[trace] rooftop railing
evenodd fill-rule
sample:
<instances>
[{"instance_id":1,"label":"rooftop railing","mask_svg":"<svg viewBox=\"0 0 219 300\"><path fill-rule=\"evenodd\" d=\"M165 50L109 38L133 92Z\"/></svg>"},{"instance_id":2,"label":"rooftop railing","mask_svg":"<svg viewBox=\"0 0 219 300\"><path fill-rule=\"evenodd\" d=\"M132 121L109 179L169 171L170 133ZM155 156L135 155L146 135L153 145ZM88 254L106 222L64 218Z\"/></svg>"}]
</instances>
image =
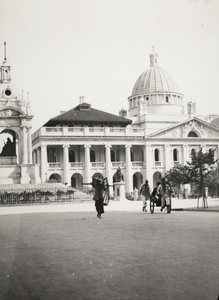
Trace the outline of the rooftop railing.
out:
<instances>
[{"instance_id":1,"label":"rooftop railing","mask_svg":"<svg viewBox=\"0 0 219 300\"><path fill-rule=\"evenodd\" d=\"M70 136L68 137L75 136L117 136L144 137L145 133L145 129L143 128L136 128L110 127L41 127L41 128L32 134L32 140L36 139L37 137L66 136Z\"/></svg>"}]
</instances>

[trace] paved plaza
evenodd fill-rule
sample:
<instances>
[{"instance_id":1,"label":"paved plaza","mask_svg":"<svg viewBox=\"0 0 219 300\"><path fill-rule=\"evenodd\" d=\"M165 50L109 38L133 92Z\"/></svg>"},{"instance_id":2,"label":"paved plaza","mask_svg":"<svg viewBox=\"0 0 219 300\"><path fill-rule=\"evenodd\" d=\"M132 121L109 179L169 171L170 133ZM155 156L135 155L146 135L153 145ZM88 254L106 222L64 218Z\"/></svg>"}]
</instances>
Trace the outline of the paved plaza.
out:
<instances>
[{"instance_id":1,"label":"paved plaza","mask_svg":"<svg viewBox=\"0 0 219 300\"><path fill-rule=\"evenodd\" d=\"M219 266L219 237L218 232L219 226L218 199L211 199L208 210L196 209L197 200L187 203L188 199L173 203L173 210L170 215L155 208L154 214L141 212L141 202L110 202L102 219L97 219L94 208L94 203L61 204L0 207L0 280L1 284L0 293L0 299L37 299L48 300L69 299L82 300L125 299L129 300L138 299L190 299L217 300L219 292L219 278L218 274Z\"/></svg>"}]
</instances>

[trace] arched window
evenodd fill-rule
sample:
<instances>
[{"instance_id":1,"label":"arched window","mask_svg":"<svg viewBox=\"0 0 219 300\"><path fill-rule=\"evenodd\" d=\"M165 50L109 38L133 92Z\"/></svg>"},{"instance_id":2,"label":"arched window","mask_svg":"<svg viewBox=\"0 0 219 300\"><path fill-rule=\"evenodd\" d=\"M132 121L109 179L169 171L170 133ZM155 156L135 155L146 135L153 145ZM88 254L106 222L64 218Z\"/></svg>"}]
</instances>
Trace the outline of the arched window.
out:
<instances>
[{"instance_id":1,"label":"arched window","mask_svg":"<svg viewBox=\"0 0 219 300\"><path fill-rule=\"evenodd\" d=\"M160 152L159 154L159 149L156 148L154 152L154 154L155 162L159 162L160 160L160 156L159 158L160 154L159 156Z\"/></svg>"},{"instance_id":2,"label":"arched window","mask_svg":"<svg viewBox=\"0 0 219 300\"><path fill-rule=\"evenodd\" d=\"M190 131L188 135L188 137L198 137L197 133L193 132L195 131Z\"/></svg>"},{"instance_id":3,"label":"arched window","mask_svg":"<svg viewBox=\"0 0 219 300\"><path fill-rule=\"evenodd\" d=\"M179 164L179 153L178 149L174 148L173 151L173 160L174 166L180 165Z\"/></svg>"},{"instance_id":4,"label":"arched window","mask_svg":"<svg viewBox=\"0 0 219 300\"><path fill-rule=\"evenodd\" d=\"M154 151L154 154L155 166L161 166L160 155L160 150L156 148Z\"/></svg>"},{"instance_id":5,"label":"arched window","mask_svg":"<svg viewBox=\"0 0 219 300\"><path fill-rule=\"evenodd\" d=\"M195 148L191 148L190 154L195 153L197 152Z\"/></svg>"},{"instance_id":6,"label":"arched window","mask_svg":"<svg viewBox=\"0 0 219 300\"><path fill-rule=\"evenodd\" d=\"M178 150L177 149L173 149L173 160L174 162L178 162Z\"/></svg>"}]
</instances>

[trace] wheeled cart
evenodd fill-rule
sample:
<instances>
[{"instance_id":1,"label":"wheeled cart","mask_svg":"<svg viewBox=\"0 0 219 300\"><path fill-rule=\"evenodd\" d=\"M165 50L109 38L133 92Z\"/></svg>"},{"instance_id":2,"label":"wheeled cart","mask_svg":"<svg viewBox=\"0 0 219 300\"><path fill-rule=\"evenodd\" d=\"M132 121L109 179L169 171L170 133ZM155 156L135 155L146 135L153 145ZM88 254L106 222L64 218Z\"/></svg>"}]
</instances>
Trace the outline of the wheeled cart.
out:
<instances>
[{"instance_id":1,"label":"wheeled cart","mask_svg":"<svg viewBox=\"0 0 219 300\"><path fill-rule=\"evenodd\" d=\"M154 213L155 206L156 207L161 207L161 201L160 197L157 197L151 196L150 201L150 212L153 213ZM167 209L167 213L170 213L171 211L171 199L169 196L168 199L169 197L168 201L165 201L165 206Z\"/></svg>"}]
</instances>

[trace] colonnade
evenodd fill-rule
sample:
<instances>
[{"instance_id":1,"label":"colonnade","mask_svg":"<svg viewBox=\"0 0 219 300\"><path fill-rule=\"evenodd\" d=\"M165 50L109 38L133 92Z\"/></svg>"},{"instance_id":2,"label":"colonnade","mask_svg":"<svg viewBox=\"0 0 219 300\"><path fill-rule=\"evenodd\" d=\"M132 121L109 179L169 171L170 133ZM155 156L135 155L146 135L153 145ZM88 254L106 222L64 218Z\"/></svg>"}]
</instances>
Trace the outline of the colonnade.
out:
<instances>
[{"instance_id":1,"label":"colonnade","mask_svg":"<svg viewBox=\"0 0 219 300\"><path fill-rule=\"evenodd\" d=\"M193 146L188 144L184 145L185 144L171 145L173 144L157 145L147 139L144 143L144 167L140 167L137 171L142 173L143 177L143 180L147 179L151 182L153 182L153 176L155 172L160 172L162 177L167 171L173 167L175 163L184 164L190 159L190 153ZM125 149L125 156L125 169L121 169L124 176L125 186L126 192L131 193L133 190L133 175L136 171L133 166L131 158L131 151L132 145L130 144L123 145ZM40 147L34 149L34 163L40 163L41 167L41 177L43 183L47 180L46 175L48 171L47 148L47 144L41 143ZM95 172L99 172L99 166L91 168L90 153L91 144L84 144L84 152L83 169L81 170L84 182L90 182L92 176ZM107 143L104 145L105 153L104 171L101 167L102 174L107 177L110 185L112 185L113 176L115 172L113 168L113 164L111 161L111 147L113 146ZM61 162L62 178L63 183L70 183L70 173L69 150L70 144L62 144L63 157L63 161ZM154 158L154 152L156 148L159 148L161 152L160 157L160 164L157 166ZM178 157L177 161L174 161L173 156L173 149L177 149L178 153ZM216 157L219 157L219 146L217 146Z\"/></svg>"},{"instance_id":2,"label":"colonnade","mask_svg":"<svg viewBox=\"0 0 219 300\"><path fill-rule=\"evenodd\" d=\"M48 165L47 152L47 145L42 143L41 143L40 147L36 148L33 153L34 159L34 163L40 163L41 167L41 176L42 182L45 182L47 178L46 177ZM132 177L131 166L132 168L131 161L131 145L124 145L125 149L125 161L126 165L125 172L125 176L124 180L126 185L126 191L131 193L132 189ZM83 178L84 182L90 182L93 173L91 169L90 152L91 145L87 143L84 147L84 163ZM63 164L62 170L63 174L63 183L70 183L70 173L69 154L69 150L70 144L66 144L62 145L63 153L63 160L62 164ZM111 185L113 184L112 179L115 172L112 170L111 153L111 145L105 143L105 167L104 174L108 179L109 184Z\"/></svg>"}]
</instances>

